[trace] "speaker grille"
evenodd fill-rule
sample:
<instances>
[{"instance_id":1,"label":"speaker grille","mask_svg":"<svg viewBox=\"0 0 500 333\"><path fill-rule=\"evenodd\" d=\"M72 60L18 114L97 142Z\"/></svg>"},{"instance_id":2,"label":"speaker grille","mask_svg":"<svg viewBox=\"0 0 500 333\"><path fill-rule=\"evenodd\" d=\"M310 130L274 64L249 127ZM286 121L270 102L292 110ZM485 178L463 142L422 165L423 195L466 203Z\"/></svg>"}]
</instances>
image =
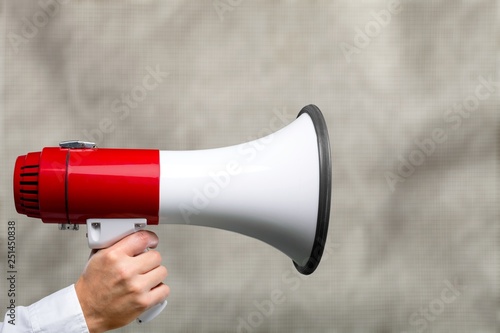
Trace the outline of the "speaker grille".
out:
<instances>
[{"instance_id":1,"label":"speaker grille","mask_svg":"<svg viewBox=\"0 0 500 333\"><path fill-rule=\"evenodd\" d=\"M30 217L40 218L39 196L39 163L40 153L31 153L24 156L19 156L16 162L16 165L14 177L14 191L15 203L18 213L24 214Z\"/></svg>"}]
</instances>

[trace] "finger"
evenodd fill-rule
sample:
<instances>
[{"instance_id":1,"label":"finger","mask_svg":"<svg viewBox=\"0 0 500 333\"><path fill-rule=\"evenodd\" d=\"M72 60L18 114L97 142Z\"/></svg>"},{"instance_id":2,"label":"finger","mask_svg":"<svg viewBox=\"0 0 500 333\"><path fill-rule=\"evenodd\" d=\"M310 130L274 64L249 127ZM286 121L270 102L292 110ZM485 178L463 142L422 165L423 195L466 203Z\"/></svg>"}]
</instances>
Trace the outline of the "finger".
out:
<instances>
[{"instance_id":1,"label":"finger","mask_svg":"<svg viewBox=\"0 0 500 333\"><path fill-rule=\"evenodd\" d=\"M166 300L167 298L170 294L170 289L168 285L161 283L153 288L148 294L148 301L150 305L151 303L150 307L152 307Z\"/></svg>"},{"instance_id":2,"label":"finger","mask_svg":"<svg viewBox=\"0 0 500 333\"><path fill-rule=\"evenodd\" d=\"M152 250L140 254L133 258L133 263L138 268L136 272L139 274L143 274L147 273L161 265L162 259L160 253L157 251Z\"/></svg>"},{"instance_id":3,"label":"finger","mask_svg":"<svg viewBox=\"0 0 500 333\"><path fill-rule=\"evenodd\" d=\"M144 290L151 290L153 289L164 281L168 275L168 272L165 266L159 266L142 275L140 278L144 287Z\"/></svg>"},{"instance_id":4,"label":"finger","mask_svg":"<svg viewBox=\"0 0 500 333\"><path fill-rule=\"evenodd\" d=\"M110 248L123 252L129 256L133 257L142 253L149 248L153 248L157 246L159 241L157 235L149 231L143 230L134 233L122 239L112 246Z\"/></svg>"}]
</instances>

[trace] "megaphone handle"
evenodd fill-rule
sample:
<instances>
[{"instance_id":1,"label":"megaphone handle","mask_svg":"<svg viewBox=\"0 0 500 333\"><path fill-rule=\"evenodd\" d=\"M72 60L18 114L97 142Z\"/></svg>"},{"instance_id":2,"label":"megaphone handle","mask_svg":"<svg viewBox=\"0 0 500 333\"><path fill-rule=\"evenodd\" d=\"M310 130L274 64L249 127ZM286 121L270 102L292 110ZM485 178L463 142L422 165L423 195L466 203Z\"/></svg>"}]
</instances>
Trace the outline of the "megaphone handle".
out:
<instances>
[{"instance_id":1,"label":"megaphone handle","mask_svg":"<svg viewBox=\"0 0 500 333\"><path fill-rule=\"evenodd\" d=\"M154 306L143 313L136 319L138 324L146 323L150 321L160 314L162 310L166 307L167 303L166 299L165 301L162 302Z\"/></svg>"},{"instance_id":2,"label":"megaphone handle","mask_svg":"<svg viewBox=\"0 0 500 333\"><path fill-rule=\"evenodd\" d=\"M124 237L145 228L147 224L147 220L143 218L134 218L130 219L87 219L87 234L89 247L92 249L99 249L108 247L115 243ZM155 318L167 305L167 301L165 300L142 313L136 320L139 324L148 322ZM144 251L147 252L148 248Z\"/></svg>"}]
</instances>

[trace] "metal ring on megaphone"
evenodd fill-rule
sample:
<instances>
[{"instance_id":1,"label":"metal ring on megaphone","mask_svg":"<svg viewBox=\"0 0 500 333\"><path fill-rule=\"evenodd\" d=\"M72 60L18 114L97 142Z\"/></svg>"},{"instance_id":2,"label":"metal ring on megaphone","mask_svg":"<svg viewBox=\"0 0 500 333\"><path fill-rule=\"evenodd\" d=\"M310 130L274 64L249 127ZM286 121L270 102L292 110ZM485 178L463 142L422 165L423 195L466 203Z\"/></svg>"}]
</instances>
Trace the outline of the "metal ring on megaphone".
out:
<instances>
[{"instance_id":1,"label":"metal ring on megaphone","mask_svg":"<svg viewBox=\"0 0 500 333\"><path fill-rule=\"evenodd\" d=\"M318 211L316 231L314 242L310 257L305 264L301 265L295 262L294 265L299 272L305 275L313 273L319 264L325 247L328 231L330 211L331 197L332 173L330 144L328 132L325 120L320 110L317 106L311 104L303 108L298 115L297 118L304 114L308 114L314 125L317 137L319 158L319 169L320 178Z\"/></svg>"}]
</instances>

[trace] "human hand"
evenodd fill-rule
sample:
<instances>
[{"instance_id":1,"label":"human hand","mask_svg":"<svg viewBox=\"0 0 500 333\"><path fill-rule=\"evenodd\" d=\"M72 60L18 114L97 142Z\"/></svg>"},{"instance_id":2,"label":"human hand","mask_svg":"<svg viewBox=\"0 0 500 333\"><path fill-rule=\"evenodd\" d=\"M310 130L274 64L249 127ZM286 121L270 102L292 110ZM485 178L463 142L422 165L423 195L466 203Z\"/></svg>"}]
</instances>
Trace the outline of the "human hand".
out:
<instances>
[{"instance_id":1,"label":"human hand","mask_svg":"<svg viewBox=\"0 0 500 333\"><path fill-rule=\"evenodd\" d=\"M161 265L161 254L157 251L144 251L149 248L155 248L158 243L158 238L154 233L147 231L139 231L122 239L111 247L98 251L92 255L79 279L75 285L77 295L90 332L97 333L121 327L126 325L135 319L146 310L166 299L170 291L169 287L161 282L167 277L167 269Z\"/></svg>"}]
</instances>

